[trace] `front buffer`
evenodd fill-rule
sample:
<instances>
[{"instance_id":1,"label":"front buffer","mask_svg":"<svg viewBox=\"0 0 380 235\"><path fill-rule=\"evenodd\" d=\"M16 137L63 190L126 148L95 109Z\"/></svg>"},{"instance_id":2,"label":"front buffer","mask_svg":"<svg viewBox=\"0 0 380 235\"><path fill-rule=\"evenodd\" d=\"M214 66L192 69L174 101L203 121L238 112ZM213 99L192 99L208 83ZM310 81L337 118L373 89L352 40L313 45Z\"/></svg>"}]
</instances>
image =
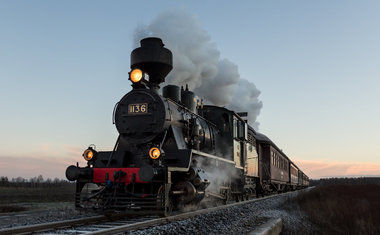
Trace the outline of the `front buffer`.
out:
<instances>
[{"instance_id":1,"label":"front buffer","mask_svg":"<svg viewBox=\"0 0 380 235\"><path fill-rule=\"evenodd\" d=\"M172 209L172 205L169 199L170 184L168 184L168 171L164 168L154 168L150 166L146 166L138 168L102 168L80 167L71 165L66 169L66 177L71 181L76 181L75 206L79 209L91 209L104 212L115 211L137 214L141 213L162 214L167 215L171 213Z\"/></svg>"}]
</instances>

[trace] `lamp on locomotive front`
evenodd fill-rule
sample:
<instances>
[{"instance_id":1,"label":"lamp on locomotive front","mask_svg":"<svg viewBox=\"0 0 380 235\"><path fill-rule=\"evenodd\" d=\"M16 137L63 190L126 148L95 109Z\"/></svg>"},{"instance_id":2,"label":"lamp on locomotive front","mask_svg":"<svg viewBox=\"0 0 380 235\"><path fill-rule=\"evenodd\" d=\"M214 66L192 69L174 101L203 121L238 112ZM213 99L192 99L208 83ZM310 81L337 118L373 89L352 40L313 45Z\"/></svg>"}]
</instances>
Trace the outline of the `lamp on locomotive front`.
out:
<instances>
[{"instance_id":1,"label":"lamp on locomotive front","mask_svg":"<svg viewBox=\"0 0 380 235\"><path fill-rule=\"evenodd\" d=\"M148 83L149 76L140 69L138 68L133 68L129 73L129 79L132 83L132 87L135 88L146 88L146 86Z\"/></svg>"},{"instance_id":2,"label":"lamp on locomotive front","mask_svg":"<svg viewBox=\"0 0 380 235\"><path fill-rule=\"evenodd\" d=\"M154 147L149 150L149 154L150 158L154 160L159 158L161 154L161 151L158 149L160 148Z\"/></svg>"},{"instance_id":3,"label":"lamp on locomotive front","mask_svg":"<svg viewBox=\"0 0 380 235\"><path fill-rule=\"evenodd\" d=\"M132 88L139 88L147 86L152 90L158 91L159 87L159 84L165 82L165 78L172 69L173 58L171 51L164 47L164 45L161 39L153 37L143 39L140 41L141 47L134 49L131 54L131 67L130 78L129 78L132 82Z\"/></svg>"},{"instance_id":4,"label":"lamp on locomotive front","mask_svg":"<svg viewBox=\"0 0 380 235\"><path fill-rule=\"evenodd\" d=\"M92 147L94 145L90 146L86 149L82 155L86 161L91 162L89 161L94 161L96 159L97 155L97 151Z\"/></svg>"},{"instance_id":5,"label":"lamp on locomotive front","mask_svg":"<svg viewBox=\"0 0 380 235\"><path fill-rule=\"evenodd\" d=\"M130 73L130 79L133 83L137 83L141 81L143 78L143 72L139 69L135 68L137 69L133 69Z\"/></svg>"}]
</instances>

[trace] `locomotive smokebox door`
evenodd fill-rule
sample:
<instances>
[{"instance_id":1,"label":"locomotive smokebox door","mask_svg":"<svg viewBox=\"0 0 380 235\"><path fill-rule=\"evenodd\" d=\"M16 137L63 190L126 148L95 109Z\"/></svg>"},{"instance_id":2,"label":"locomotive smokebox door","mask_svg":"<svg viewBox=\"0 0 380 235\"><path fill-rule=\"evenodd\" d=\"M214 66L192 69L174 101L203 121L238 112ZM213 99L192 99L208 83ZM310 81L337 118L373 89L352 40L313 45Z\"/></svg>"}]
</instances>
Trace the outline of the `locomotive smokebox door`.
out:
<instances>
[{"instance_id":1,"label":"locomotive smokebox door","mask_svg":"<svg viewBox=\"0 0 380 235\"><path fill-rule=\"evenodd\" d=\"M114 118L117 130L128 143L135 144L143 144L153 140L158 135L164 131L167 113L166 112L165 104L159 95L149 89L135 89L130 92L121 99L116 108Z\"/></svg>"},{"instance_id":2,"label":"locomotive smokebox door","mask_svg":"<svg viewBox=\"0 0 380 235\"><path fill-rule=\"evenodd\" d=\"M165 81L166 76L172 69L172 63L173 59L171 51L164 47L163 41L159 38L150 37L140 40L141 47L134 49L131 54L131 69L138 68L149 74L149 83L152 84L157 85Z\"/></svg>"}]
</instances>

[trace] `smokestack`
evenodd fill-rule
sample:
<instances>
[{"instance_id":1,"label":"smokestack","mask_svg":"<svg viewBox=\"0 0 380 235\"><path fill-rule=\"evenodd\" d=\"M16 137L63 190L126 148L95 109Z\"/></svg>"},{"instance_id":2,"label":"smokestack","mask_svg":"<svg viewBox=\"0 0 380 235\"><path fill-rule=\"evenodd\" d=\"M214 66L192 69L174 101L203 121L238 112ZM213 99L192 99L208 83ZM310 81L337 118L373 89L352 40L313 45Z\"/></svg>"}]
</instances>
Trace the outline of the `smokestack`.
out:
<instances>
[{"instance_id":1,"label":"smokestack","mask_svg":"<svg viewBox=\"0 0 380 235\"><path fill-rule=\"evenodd\" d=\"M151 37L140 40L141 47L135 48L131 53L131 69L137 68L141 69L149 74L149 81L148 86L152 89L158 88L160 83L165 82L165 78L168 73L172 70L172 55L171 51L164 47L163 41L159 38Z\"/></svg>"}]
</instances>

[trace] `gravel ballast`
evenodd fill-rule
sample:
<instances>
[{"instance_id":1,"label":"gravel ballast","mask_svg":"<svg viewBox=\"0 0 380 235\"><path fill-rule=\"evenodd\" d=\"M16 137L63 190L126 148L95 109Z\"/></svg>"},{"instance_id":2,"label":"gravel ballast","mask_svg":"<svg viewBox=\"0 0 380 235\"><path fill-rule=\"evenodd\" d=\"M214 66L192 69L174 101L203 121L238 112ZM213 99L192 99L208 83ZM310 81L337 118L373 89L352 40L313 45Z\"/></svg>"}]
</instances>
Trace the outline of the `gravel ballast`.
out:
<instances>
[{"instance_id":1,"label":"gravel ballast","mask_svg":"<svg viewBox=\"0 0 380 235\"><path fill-rule=\"evenodd\" d=\"M247 234L266 222L271 218L283 218L283 234L314 234L319 232L311 223L307 221L306 217L299 209L296 205L288 205L288 199L295 196L297 192L293 192L276 196L255 202L252 202L242 205L235 206L201 215L188 219L174 222L141 230L130 231L128 234Z\"/></svg>"},{"instance_id":2,"label":"gravel ballast","mask_svg":"<svg viewBox=\"0 0 380 235\"><path fill-rule=\"evenodd\" d=\"M96 215L92 213L82 213L74 209L74 205L71 203L40 203L42 204L35 203L38 205L33 205L32 209L28 211L19 212L15 213L0 213L0 229L37 224L60 221L65 220L87 217L90 215Z\"/></svg>"},{"instance_id":3,"label":"gravel ballast","mask_svg":"<svg viewBox=\"0 0 380 235\"><path fill-rule=\"evenodd\" d=\"M289 204L288 199L295 196L297 192L283 194L273 197L262 199L264 200L250 202L246 204L234 206L201 215L196 216L192 218L140 230L133 230L127 234L225 234L246 234L252 231L259 226L265 223L271 218L282 218L283 222L283 234L313 234L318 233L317 228L307 221L306 217L296 204ZM0 214L0 229L5 228L57 221L84 217L90 215L81 213L69 207L31 212L25 212L10 214Z\"/></svg>"}]
</instances>

